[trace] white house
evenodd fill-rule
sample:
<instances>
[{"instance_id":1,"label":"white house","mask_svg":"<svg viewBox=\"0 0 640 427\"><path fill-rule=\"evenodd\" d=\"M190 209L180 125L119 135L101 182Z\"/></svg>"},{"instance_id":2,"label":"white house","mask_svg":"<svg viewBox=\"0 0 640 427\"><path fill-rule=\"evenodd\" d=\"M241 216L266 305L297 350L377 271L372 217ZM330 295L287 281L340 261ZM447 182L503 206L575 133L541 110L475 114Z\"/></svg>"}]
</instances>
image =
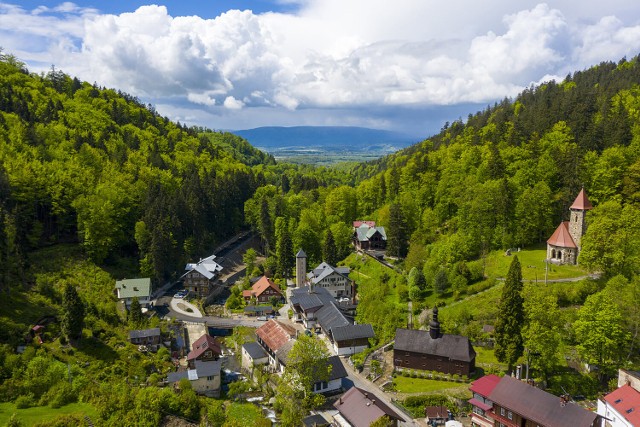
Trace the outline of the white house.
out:
<instances>
[{"instance_id":1,"label":"white house","mask_svg":"<svg viewBox=\"0 0 640 427\"><path fill-rule=\"evenodd\" d=\"M310 284L317 288L324 288L335 298L342 298L340 297L352 298L354 291L354 287L353 282L349 279L350 267L334 267L324 262L323 262L307 275L308 280Z\"/></svg>"},{"instance_id":2,"label":"white house","mask_svg":"<svg viewBox=\"0 0 640 427\"><path fill-rule=\"evenodd\" d=\"M142 307L147 307L151 300L151 278L138 278L136 279L127 279L116 281L115 287L115 291L117 298L125 303L127 308L129 308L133 299L136 298Z\"/></svg>"},{"instance_id":3,"label":"white house","mask_svg":"<svg viewBox=\"0 0 640 427\"><path fill-rule=\"evenodd\" d=\"M189 380L192 386L193 390L197 393L213 397L219 397L221 384L221 360L209 361L204 361L196 360L194 369L169 373L167 379L168 383L173 384L178 383L181 379L185 378Z\"/></svg>"},{"instance_id":4,"label":"white house","mask_svg":"<svg viewBox=\"0 0 640 427\"><path fill-rule=\"evenodd\" d=\"M640 373L619 369L618 388L601 399L598 400L597 413L604 418L604 425L608 427L629 427L640 426L640 393L638 390L640 383Z\"/></svg>"}]
</instances>

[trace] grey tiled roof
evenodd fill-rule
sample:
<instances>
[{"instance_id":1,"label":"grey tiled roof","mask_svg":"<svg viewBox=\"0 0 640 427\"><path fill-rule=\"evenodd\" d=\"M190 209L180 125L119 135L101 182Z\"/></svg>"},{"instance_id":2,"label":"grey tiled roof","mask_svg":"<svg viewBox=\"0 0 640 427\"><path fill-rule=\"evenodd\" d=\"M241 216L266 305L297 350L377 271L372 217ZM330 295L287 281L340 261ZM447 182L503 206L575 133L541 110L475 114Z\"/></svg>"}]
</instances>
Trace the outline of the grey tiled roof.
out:
<instances>
[{"instance_id":1,"label":"grey tiled roof","mask_svg":"<svg viewBox=\"0 0 640 427\"><path fill-rule=\"evenodd\" d=\"M184 378L191 380L196 380L200 378L211 376L216 376L220 375L222 360L210 361L203 361L195 360L195 369L185 370L184 371L172 372L167 375L167 381L170 383L176 382Z\"/></svg>"},{"instance_id":2,"label":"grey tiled roof","mask_svg":"<svg viewBox=\"0 0 640 427\"><path fill-rule=\"evenodd\" d=\"M252 359L258 359L266 357L267 355L261 345L256 342L249 342L251 343L246 343L242 346Z\"/></svg>"},{"instance_id":3,"label":"grey tiled roof","mask_svg":"<svg viewBox=\"0 0 640 427\"><path fill-rule=\"evenodd\" d=\"M492 401L514 412L537 424L549 427L562 427L566 426L581 427L590 427L599 415L589 411L573 403L568 402L561 406L560 398L509 376L504 376L495 387L488 398Z\"/></svg>"},{"instance_id":4,"label":"grey tiled roof","mask_svg":"<svg viewBox=\"0 0 640 427\"><path fill-rule=\"evenodd\" d=\"M137 330L133 330L129 331L129 337L130 339L137 338L144 338L156 336L160 336L161 334L160 329L158 328L150 328L152 329Z\"/></svg>"},{"instance_id":5,"label":"grey tiled roof","mask_svg":"<svg viewBox=\"0 0 640 427\"><path fill-rule=\"evenodd\" d=\"M438 338L432 339L428 331L399 328L396 331L394 349L405 351L428 354L445 357L455 360L470 362L475 358L476 354L467 336L444 334Z\"/></svg>"},{"instance_id":6,"label":"grey tiled roof","mask_svg":"<svg viewBox=\"0 0 640 427\"><path fill-rule=\"evenodd\" d=\"M369 324L360 324L356 325L350 325L332 328L332 332L331 330L334 341L341 341L353 339L366 338L371 338L375 336L372 326Z\"/></svg>"}]
</instances>

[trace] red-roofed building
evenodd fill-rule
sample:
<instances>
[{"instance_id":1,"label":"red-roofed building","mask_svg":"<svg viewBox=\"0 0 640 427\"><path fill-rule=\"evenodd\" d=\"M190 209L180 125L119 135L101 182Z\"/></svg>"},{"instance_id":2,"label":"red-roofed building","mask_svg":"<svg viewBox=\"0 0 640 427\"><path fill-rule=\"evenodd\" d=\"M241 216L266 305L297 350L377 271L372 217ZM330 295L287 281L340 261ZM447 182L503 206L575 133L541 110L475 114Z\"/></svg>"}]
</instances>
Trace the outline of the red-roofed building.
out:
<instances>
[{"instance_id":1,"label":"red-roofed building","mask_svg":"<svg viewBox=\"0 0 640 427\"><path fill-rule=\"evenodd\" d=\"M273 319L269 319L266 323L256 330L257 341L265 350L269 357L269 364L277 370L282 370L283 368L278 358L278 354L279 350L284 349L285 345L296 337L296 329L292 326L283 323Z\"/></svg>"},{"instance_id":2,"label":"red-roofed building","mask_svg":"<svg viewBox=\"0 0 640 427\"><path fill-rule=\"evenodd\" d=\"M218 359L222 353L221 347L215 338L207 334L202 336L192 344L192 351L190 351L187 357L188 364L193 370L196 360L205 361L213 361Z\"/></svg>"},{"instance_id":3,"label":"red-roofed building","mask_svg":"<svg viewBox=\"0 0 640 427\"><path fill-rule=\"evenodd\" d=\"M587 410L565 399L553 395L533 386L509 376L500 378L491 375L475 381L470 389L473 391L473 397L469 402L473 405L472 426L479 427L492 427L496 426L507 427L536 426L543 427L600 427L601 419L600 415Z\"/></svg>"},{"instance_id":4,"label":"red-roofed building","mask_svg":"<svg viewBox=\"0 0 640 427\"><path fill-rule=\"evenodd\" d=\"M473 393L473 397L469 401L473 408L471 420L473 425L479 427L494 427L493 419L491 416L491 410L493 406L493 402L488 398L496 385L500 382L501 378L493 374L491 375L487 375L473 382L473 383L469 390Z\"/></svg>"},{"instance_id":5,"label":"red-roofed building","mask_svg":"<svg viewBox=\"0 0 640 427\"><path fill-rule=\"evenodd\" d=\"M594 208L588 198L584 189L582 189L571 206L570 209L570 219L561 223L547 242L547 260L554 263L561 264L577 264L578 257L581 247L581 238L584 234L586 230L586 215L587 211Z\"/></svg>"},{"instance_id":6,"label":"red-roofed building","mask_svg":"<svg viewBox=\"0 0 640 427\"><path fill-rule=\"evenodd\" d=\"M623 386L608 394L603 399L598 401L598 414L602 416L606 421L606 426L617 427L627 427L640 426L640 393L628 384Z\"/></svg>"},{"instance_id":7,"label":"red-roofed building","mask_svg":"<svg viewBox=\"0 0 640 427\"><path fill-rule=\"evenodd\" d=\"M250 290L244 290L242 294L245 301L249 301L255 297L258 303L262 303L269 302L274 297L278 298L281 302L285 300L279 288L275 283L265 276L262 276L252 287Z\"/></svg>"}]
</instances>

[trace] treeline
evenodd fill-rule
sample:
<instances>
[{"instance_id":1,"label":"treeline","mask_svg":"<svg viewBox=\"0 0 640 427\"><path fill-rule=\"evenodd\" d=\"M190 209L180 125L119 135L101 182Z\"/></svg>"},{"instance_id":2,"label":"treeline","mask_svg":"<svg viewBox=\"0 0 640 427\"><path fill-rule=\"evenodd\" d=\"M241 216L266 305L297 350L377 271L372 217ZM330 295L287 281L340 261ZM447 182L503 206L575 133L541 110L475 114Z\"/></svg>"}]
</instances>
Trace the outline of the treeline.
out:
<instances>
[{"instance_id":1,"label":"treeline","mask_svg":"<svg viewBox=\"0 0 640 427\"><path fill-rule=\"evenodd\" d=\"M263 173L255 165L276 164L272 157L255 149L236 135L173 123L135 98L117 91L82 82L53 68L46 74L32 74L14 56L3 54L0 58L0 267L0 286L24 280L28 252L38 247L63 242L80 242L93 261L100 263L115 263L119 258L140 257L142 273L163 281L180 269L187 259L203 256L217 244L237 232L244 224L244 202L265 182Z\"/></svg>"}]
</instances>

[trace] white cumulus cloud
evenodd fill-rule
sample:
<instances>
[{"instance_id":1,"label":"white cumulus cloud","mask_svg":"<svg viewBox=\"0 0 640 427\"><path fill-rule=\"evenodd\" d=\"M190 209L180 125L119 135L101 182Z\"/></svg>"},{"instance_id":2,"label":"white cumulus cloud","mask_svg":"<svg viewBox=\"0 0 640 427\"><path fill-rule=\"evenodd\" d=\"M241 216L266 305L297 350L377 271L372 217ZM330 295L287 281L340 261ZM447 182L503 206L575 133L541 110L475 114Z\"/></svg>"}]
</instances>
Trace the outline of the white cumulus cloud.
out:
<instances>
[{"instance_id":1,"label":"white cumulus cloud","mask_svg":"<svg viewBox=\"0 0 640 427\"><path fill-rule=\"evenodd\" d=\"M149 5L119 15L106 14L68 2L28 10L16 5L0 2L0 35L5 51L12 52L32 66L47 69L51 64L85 80L120 89L153 102L183 117L218 119L230 124L255 120L259 113L287 123L303 122L363 124L381 123L392 128L393 120L380 111L403 107L428 109L433 106L466 103L485 103L517 94L522 88L549 76L561 76L604 60L615 60L640 53L640 10L627 0L611 0L605 4L587 0L578 8L573 1L559 0L549 4L529 1L488 0L484 2L417 0L281 0L301 5L298 12L290 14L230 10L212 19L170 16L165 6ZM206 113L185 114L189 107Z\"/></svg>"}]
</instances>

